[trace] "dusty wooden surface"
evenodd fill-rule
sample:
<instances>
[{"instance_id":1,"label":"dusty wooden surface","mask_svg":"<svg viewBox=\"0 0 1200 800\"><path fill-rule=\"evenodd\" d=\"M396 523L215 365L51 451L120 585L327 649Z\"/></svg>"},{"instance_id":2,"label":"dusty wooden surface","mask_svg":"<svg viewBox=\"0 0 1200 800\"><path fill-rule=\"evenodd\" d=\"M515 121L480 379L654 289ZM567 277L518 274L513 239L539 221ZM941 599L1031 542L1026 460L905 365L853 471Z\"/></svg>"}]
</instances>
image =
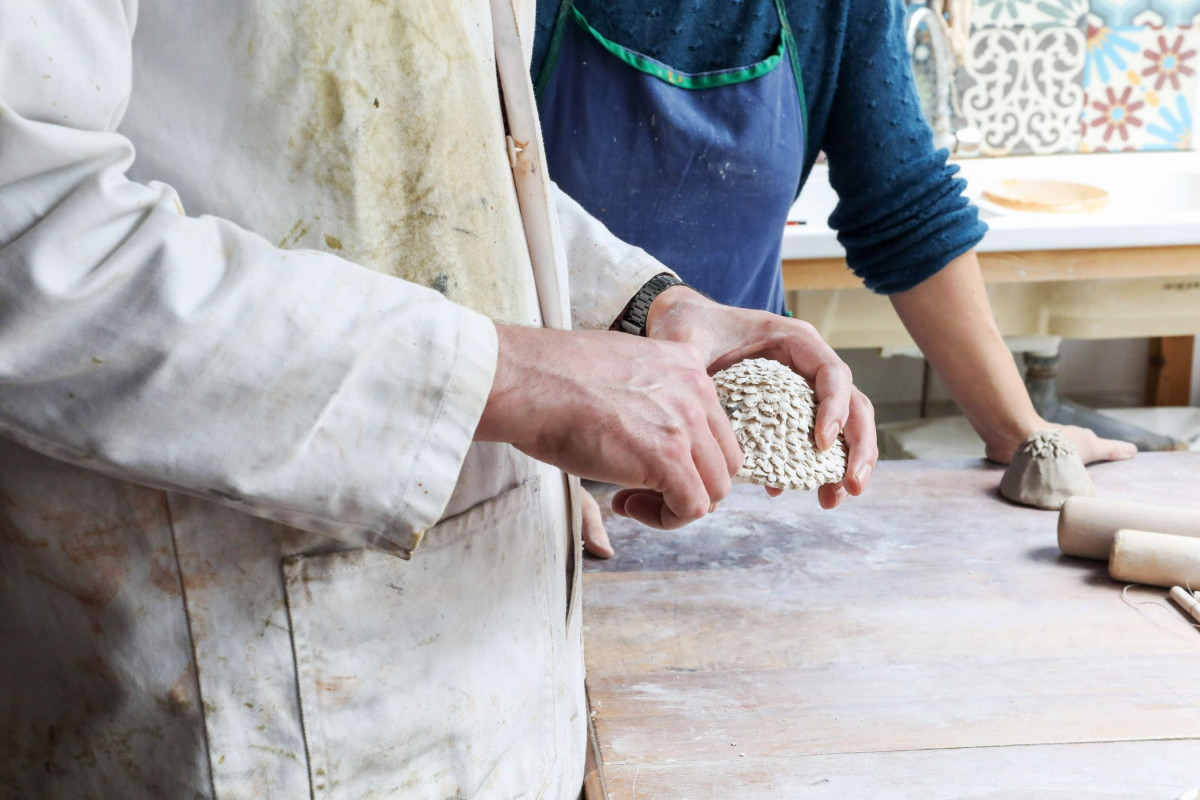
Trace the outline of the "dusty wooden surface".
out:
<instances>
[{"instance_id":1,"label":"dusty wooden surface","mask_svg":"<svg viewBox=\"0 0 1200 800\"><path fill-rule=\"evenodd\" d=\"M588 798L1067 798L1175 798L1200 784L1200 633L1158 589L1124 589L1108 578L1103 564L1061 556L1056 547L1056 513L1014 506L998 497L999 467L963 462L883 462L867 495L831 513L819 510L814 493L794 492L773 501L756 488L739 486L717 514L678 532L656 532L608 515L616 558L586 563L584 598L588 688L601 781L592 780ZM1101 496L1200 508L1200 454L1169 452L1091 469Z\"/></svg>"},{"instance_id":2,"label":"dusty wooden surface","mask_svg":"<svg viewBox=\"0 0 1200 800\"><path fill-rule=\"evenodd\" d=\"M1130 278L1188 278L1200 275L1200 245L1113 249L1010 252L977 252L985 283L1018 283L1052 281L1107 280ZM842 289L863 288L863 282L851 272L843 258L820 258L816 259L789 259L782 262L784 290Z\"/></svg>"}]
</instances>

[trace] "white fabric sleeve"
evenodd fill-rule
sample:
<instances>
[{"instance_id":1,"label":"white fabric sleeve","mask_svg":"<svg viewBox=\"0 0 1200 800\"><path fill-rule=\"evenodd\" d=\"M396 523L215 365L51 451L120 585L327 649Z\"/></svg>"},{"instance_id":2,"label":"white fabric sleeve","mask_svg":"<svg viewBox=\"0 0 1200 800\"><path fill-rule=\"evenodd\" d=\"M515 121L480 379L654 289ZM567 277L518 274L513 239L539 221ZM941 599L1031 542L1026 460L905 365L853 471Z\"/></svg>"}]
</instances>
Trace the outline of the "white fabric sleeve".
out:
<instances>
[{"instance_id":1,"label":"white fabric sleeve","mask_svg":"<svg viewBox=\"0 0 1200 800\"><path fill-rule=\"evenodd\" d=\"M560 231L568 264L573 327L584 330L601 330L609 328L621 314L632 298L647 281L661 273L676 274L645 251L618 238L555 184L553 195L558 214Z\"/></svg>"},{"instance_id":2,"label":"white fabric sleeve","mask_svg":"<svg viewBox=\"0 0 1200 800\"><path fill-rule=\"evenodd\" d=\"M185 218L173 190L161 184L139 185L124 178L134 156L131 143L114 132L128 100L132 20L120 0L28 5L22 0L0 0L0 434L52 456L139 483L195 494L257 515L375 547L405 552L438 520L449 498L490 389L497 351L496 330L488 318L451 303L434 291L378 274L325 253L279 250L260 237L219 218Z\"/></svg>"}]
</instances>

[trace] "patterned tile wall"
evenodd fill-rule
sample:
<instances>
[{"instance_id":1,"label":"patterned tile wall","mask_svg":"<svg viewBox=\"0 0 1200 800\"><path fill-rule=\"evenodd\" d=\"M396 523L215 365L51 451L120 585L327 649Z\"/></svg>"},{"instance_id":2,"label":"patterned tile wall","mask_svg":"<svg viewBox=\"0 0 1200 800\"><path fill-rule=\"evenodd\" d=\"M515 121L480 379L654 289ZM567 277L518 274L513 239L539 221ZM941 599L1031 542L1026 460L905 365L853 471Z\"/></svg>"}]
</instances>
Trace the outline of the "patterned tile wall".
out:
<instances>
[{"instance_id":1,"label":"patterned tile wall","mask_svg":"<svg viewBox=\"0 0 1200 800\"><path fill-rule=\"evenodd\" d=\"M1195 26L1151 24L1110 27L1102 17L1093 13L1088 20L1088 63L1084 79L1085 95L1083 115L1081 150L1088 152L1136 150L1191 149L1200 29Z\"/></svg>"},{"instance_id":2,"label":"patterned tile wall","mask_svg":"<svg viewBox=\"0 0 1200 800\"><path fill-rule=\"evenodd\" d=\"M984 133L983 149L988 155L1192 148L1198 75L1200 71L1200 0L975 0L966 65L959 69L956 81L959 108L955 124L976 127Z\"/></svg>"}]
</instances>

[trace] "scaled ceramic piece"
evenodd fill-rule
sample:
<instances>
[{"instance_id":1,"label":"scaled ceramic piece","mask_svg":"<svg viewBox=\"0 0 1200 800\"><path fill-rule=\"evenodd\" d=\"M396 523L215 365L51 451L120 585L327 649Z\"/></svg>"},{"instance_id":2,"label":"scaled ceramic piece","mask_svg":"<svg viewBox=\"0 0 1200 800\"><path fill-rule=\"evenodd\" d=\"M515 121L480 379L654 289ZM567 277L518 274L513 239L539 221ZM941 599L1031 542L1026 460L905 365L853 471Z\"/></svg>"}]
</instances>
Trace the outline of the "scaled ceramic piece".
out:
<instances>
[{"instance_id":1,"label":"scaled ceramic piece","mask_svg":"<svg viewBox=\"0 0 1200 800\"><path fill-rule=\"evenodd\" d=\"M781 489L814 489L821 485L840 481L846 471L846 453L841 437L828 449L820 451L816 448L813 430L816 403L813 392L805 380L781 363L766 359L751 359L737 363L713 376L719 398L726 411L744 456L743 467L734 477L735 482L751 483Z\"/></svg>"},{"instance_id":2,"label":"scaled ceramic piece","mask_svg":"<svg viewBox=\"0 0 1200 800\"><path fill-rule=\"evenodd\" d=\"M1083 462L1070 439L1060 431L1051 429L1036 432L1019 446L1001 480L1000 491L1003 496L1015 502L1045 509L1058 510L1071 496L1094 496L1094 485Z\"/></svg>"}]
</instances>

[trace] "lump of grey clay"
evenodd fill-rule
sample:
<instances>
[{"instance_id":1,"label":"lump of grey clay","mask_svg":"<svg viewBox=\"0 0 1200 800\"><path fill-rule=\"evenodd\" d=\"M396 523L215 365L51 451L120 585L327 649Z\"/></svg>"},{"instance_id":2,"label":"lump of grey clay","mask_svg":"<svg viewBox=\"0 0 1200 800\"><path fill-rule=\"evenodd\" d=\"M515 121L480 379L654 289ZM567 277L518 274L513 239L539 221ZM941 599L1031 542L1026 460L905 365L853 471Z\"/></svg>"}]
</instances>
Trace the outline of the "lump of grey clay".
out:
<instances>
[{"instance_id":1,"label":"lump of grey clay","mask_svg":"<svg viewBox=\"0 0 1200 800\"><path fill-rule=\"evenodd\" d=\"M847 458L841 437L828 449L821 451L816 448L813 431L816 404L813 392L805 380L781 363L761 358L741 361L712 376L719 398L728 416L744 456L742 469L734 476L734 482L751 483L781 489L814 489L821 485L840 481L845 472Z\"/></svg>"},{"instance_id":2,"label":"lump of grey clay","mask_svg":"<svg viewBox=\"0 0 1200 800\"><path fill-rule=\"evenodd\" d=\"M1000 491L1003 496L1015 502L1043 509L1058 510L1070 496L1095 496L1095 488L1083 462L1070 439L1060 431L1051 429L1037 432L1024 441L1018 448L1000 483Z\"/></svg>"}]
</instances>

